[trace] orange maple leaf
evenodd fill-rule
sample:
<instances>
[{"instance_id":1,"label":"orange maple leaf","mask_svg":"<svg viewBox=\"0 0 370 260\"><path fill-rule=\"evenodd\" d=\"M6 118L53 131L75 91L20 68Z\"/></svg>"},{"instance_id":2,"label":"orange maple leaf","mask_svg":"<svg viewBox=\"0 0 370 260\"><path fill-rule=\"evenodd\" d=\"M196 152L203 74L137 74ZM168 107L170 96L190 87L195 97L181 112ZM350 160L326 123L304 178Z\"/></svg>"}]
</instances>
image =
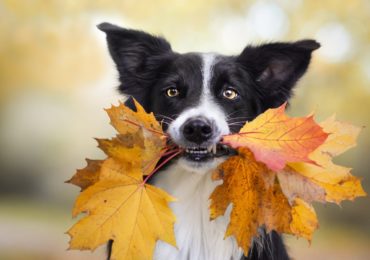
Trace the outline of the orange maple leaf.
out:
<instances>
[{"instance_id":1,"label":"orange maple leaf","mask_svg":"<svg viewBox=\"0 0 370 260\"><path fill-rule=\"evenodd\" d=\"M225 237L233 235L246 254L248 253L253 237L258 236L258 228L264 226L268 231L275 230L279 232L298 235L311 234L317 226L316 214L299 214L305 210L310 210L312 209L300 200L295 200L290 203L282 191L280 186L275 180L276 173L272 172L262 163L255 160L252 153L246 148L238 148L239 154L230 158L219 166L213 177L215 179L222 179L223 183L215 188L214 192L210 196L211 203L210 208L210 215L212 220L224 214L229 204L232 203L232 209L230 217L230 222L226 230Z\"/></svg>"},{"instance_id":2,"label":"orange maple leaf","mask_svg":"<svg viewBox=\"0 0 370 260\"><path fill-rule=\"evenodd\" d=\"M243 147L248 147L254 153L256 160L265 163L271 169L276 171L284 168L287 162L314 162L307 156L312 152L326 140L328 134L324 132L320 126L315 123L312 116L301 118L289 118L285 113L286 102L283 105L275 109L269 109L252 121L245 124L238 134L232 134L224 137L222 142L234 148Z\"/></svg>"},{"instance_id":3,"label":"orange maple leaf","mask_svg":"<svg viewBox=\"0 0 370 260\"><path fill-rule=\"evenodd\" d=\"M228 136L232 141L233 147L238 147L238 155L231 157L219 166L214 175L214 179L223 179L223 184L217 187L211 195L210 215L212 219L224 214L227 207L232 203L233 207L231 212L230 221L225 236L234 235L239 244L247 254L253 237L258 235L258 228L264 226L268 231L275 230L282 233L291 234L311 240L313 233L318 226L316 214L311 204L313 201L326 202L339 202L345 199L353 199L357 197L366 195L362 188L359 180L350 174L348 168L336 165L331 162L332 157L342 153L354 145L360 128L337 121L332 117L321 123L319 128L314 125L310 127L316 134L318 128L320 133L330 133L328 138L323 139L321 145L314 144L317 148L308 155L309 159L305 159L299 162L288 162L285 168L272 172L270 163L273 158L263 163L256 160L255 150L250 149L248 133L244 136L246 126L241 131L244 135ZM263 139L262 143L257 145L266 145L257 150L257 154L263 151L269 150L269 143L274 147L274 143ZM291 125L289 118L283 123L287 126ZM268 138L276 134L272 131ZM314 136L307 132L305 136ZM316 164L309 163L314 160Z\"/></svg>"}]
</instances>

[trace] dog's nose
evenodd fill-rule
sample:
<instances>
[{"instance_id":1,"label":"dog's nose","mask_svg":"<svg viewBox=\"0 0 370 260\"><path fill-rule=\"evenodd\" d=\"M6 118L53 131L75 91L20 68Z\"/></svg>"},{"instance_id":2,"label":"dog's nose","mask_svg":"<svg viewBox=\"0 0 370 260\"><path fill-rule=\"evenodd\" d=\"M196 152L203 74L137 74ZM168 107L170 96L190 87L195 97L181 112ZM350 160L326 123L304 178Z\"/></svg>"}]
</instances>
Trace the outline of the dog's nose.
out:
<instances>
[{"instance_id":1,"label":"dog's nose","mask_svg":"<svg viewBox=\"0 0 370 260\"><path fill-rule=\"evenodd\" d=\"M207 140L211 137L213 132L212 125L209 121L204 118L192 118L194 119L190 119L184 123L183 132L184 137L189 141L198 144L200 144Z\"/></svg>"}]
</instances>

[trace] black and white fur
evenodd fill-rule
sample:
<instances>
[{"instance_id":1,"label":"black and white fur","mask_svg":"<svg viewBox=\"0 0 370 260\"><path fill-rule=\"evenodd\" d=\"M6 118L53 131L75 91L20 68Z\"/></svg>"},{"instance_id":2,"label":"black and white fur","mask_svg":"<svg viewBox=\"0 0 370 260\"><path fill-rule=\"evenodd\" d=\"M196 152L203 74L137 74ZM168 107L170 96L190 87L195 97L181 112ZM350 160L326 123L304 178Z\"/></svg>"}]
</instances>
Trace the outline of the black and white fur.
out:
<instances>
[{"instance_id":1,"label":"black and white fur","mask_svg":"<svg viewBox=\"0 0 370 260\"><path fill-rule=\"evenodd\" d=\"M293 86L306 70L310 61L312 51L320 47L314 40L304 40L292 43L271 43L254 47L248 45L239 56L226 56L213 53L192 53L180 54L172 51L169 43L161 37L156 37L140 31L125 29L105 22L97 27L106 33L109 51L117 67L121 84L119 90L124 94L135 98L149 111L154 112L158 119L164 122L164 130L168 132L173 142L185 149L186 153L167 167L156 174L152 181L157 186L163 188L179 200L170 205L177 217L175 228L177 248L158 240L154 254L154 259L165 260L179 260L257 259L289 259L280 236L275 232L267 234L261 226L259 237L254 239L251 250L245 256L233 237L224 237L230 215L231 205L225 215L212 221L209 220L209 195L219 183L211 180L210 176L213 169L228 157L218 144L223 135L238 131L245 122L251 120L268 108L279 106L291 96Z\"/></svg>"}]
</instances>

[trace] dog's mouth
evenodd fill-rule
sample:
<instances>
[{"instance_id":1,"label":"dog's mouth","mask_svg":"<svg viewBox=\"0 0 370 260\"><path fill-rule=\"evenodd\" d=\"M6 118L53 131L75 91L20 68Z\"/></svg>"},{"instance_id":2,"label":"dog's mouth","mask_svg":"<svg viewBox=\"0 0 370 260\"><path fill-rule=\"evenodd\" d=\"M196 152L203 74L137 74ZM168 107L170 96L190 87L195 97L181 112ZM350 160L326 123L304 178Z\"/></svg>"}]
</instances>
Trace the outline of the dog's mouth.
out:
<instances>
[{"instance_id":1,"label":"dog's mouth","mask_svg":"<svg viewBox=\"0 0 370 260\"><path fill-rule=\"evenodd\" d=\"M234 154L235 152L234 150L227 146L222 144L216 144L206 147L199 146L195 147L188 147L184 148L184 155L187 160L192 161L199 162L203 162L214 159L215 158Z\"/></svg>"}]
</instances>

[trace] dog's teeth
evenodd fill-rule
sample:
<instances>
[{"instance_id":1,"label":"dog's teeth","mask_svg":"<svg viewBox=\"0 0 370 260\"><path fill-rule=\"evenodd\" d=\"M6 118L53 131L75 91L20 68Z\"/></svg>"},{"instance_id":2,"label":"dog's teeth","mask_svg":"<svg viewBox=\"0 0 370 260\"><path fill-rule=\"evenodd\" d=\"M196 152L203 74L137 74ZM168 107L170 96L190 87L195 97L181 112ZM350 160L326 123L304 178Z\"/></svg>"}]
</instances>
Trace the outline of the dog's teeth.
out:
<instances>
[{"instance_id":1,"label":"dog's teeth","mask_svg":"<svg viewBox=\"0 0 370 260\"><path fill-rule=\"evenodd\" d=\"M217 150L217 146L215 143L212 148L213 155L214 154L216 154Z\"/></svg>"}]
</instances>

